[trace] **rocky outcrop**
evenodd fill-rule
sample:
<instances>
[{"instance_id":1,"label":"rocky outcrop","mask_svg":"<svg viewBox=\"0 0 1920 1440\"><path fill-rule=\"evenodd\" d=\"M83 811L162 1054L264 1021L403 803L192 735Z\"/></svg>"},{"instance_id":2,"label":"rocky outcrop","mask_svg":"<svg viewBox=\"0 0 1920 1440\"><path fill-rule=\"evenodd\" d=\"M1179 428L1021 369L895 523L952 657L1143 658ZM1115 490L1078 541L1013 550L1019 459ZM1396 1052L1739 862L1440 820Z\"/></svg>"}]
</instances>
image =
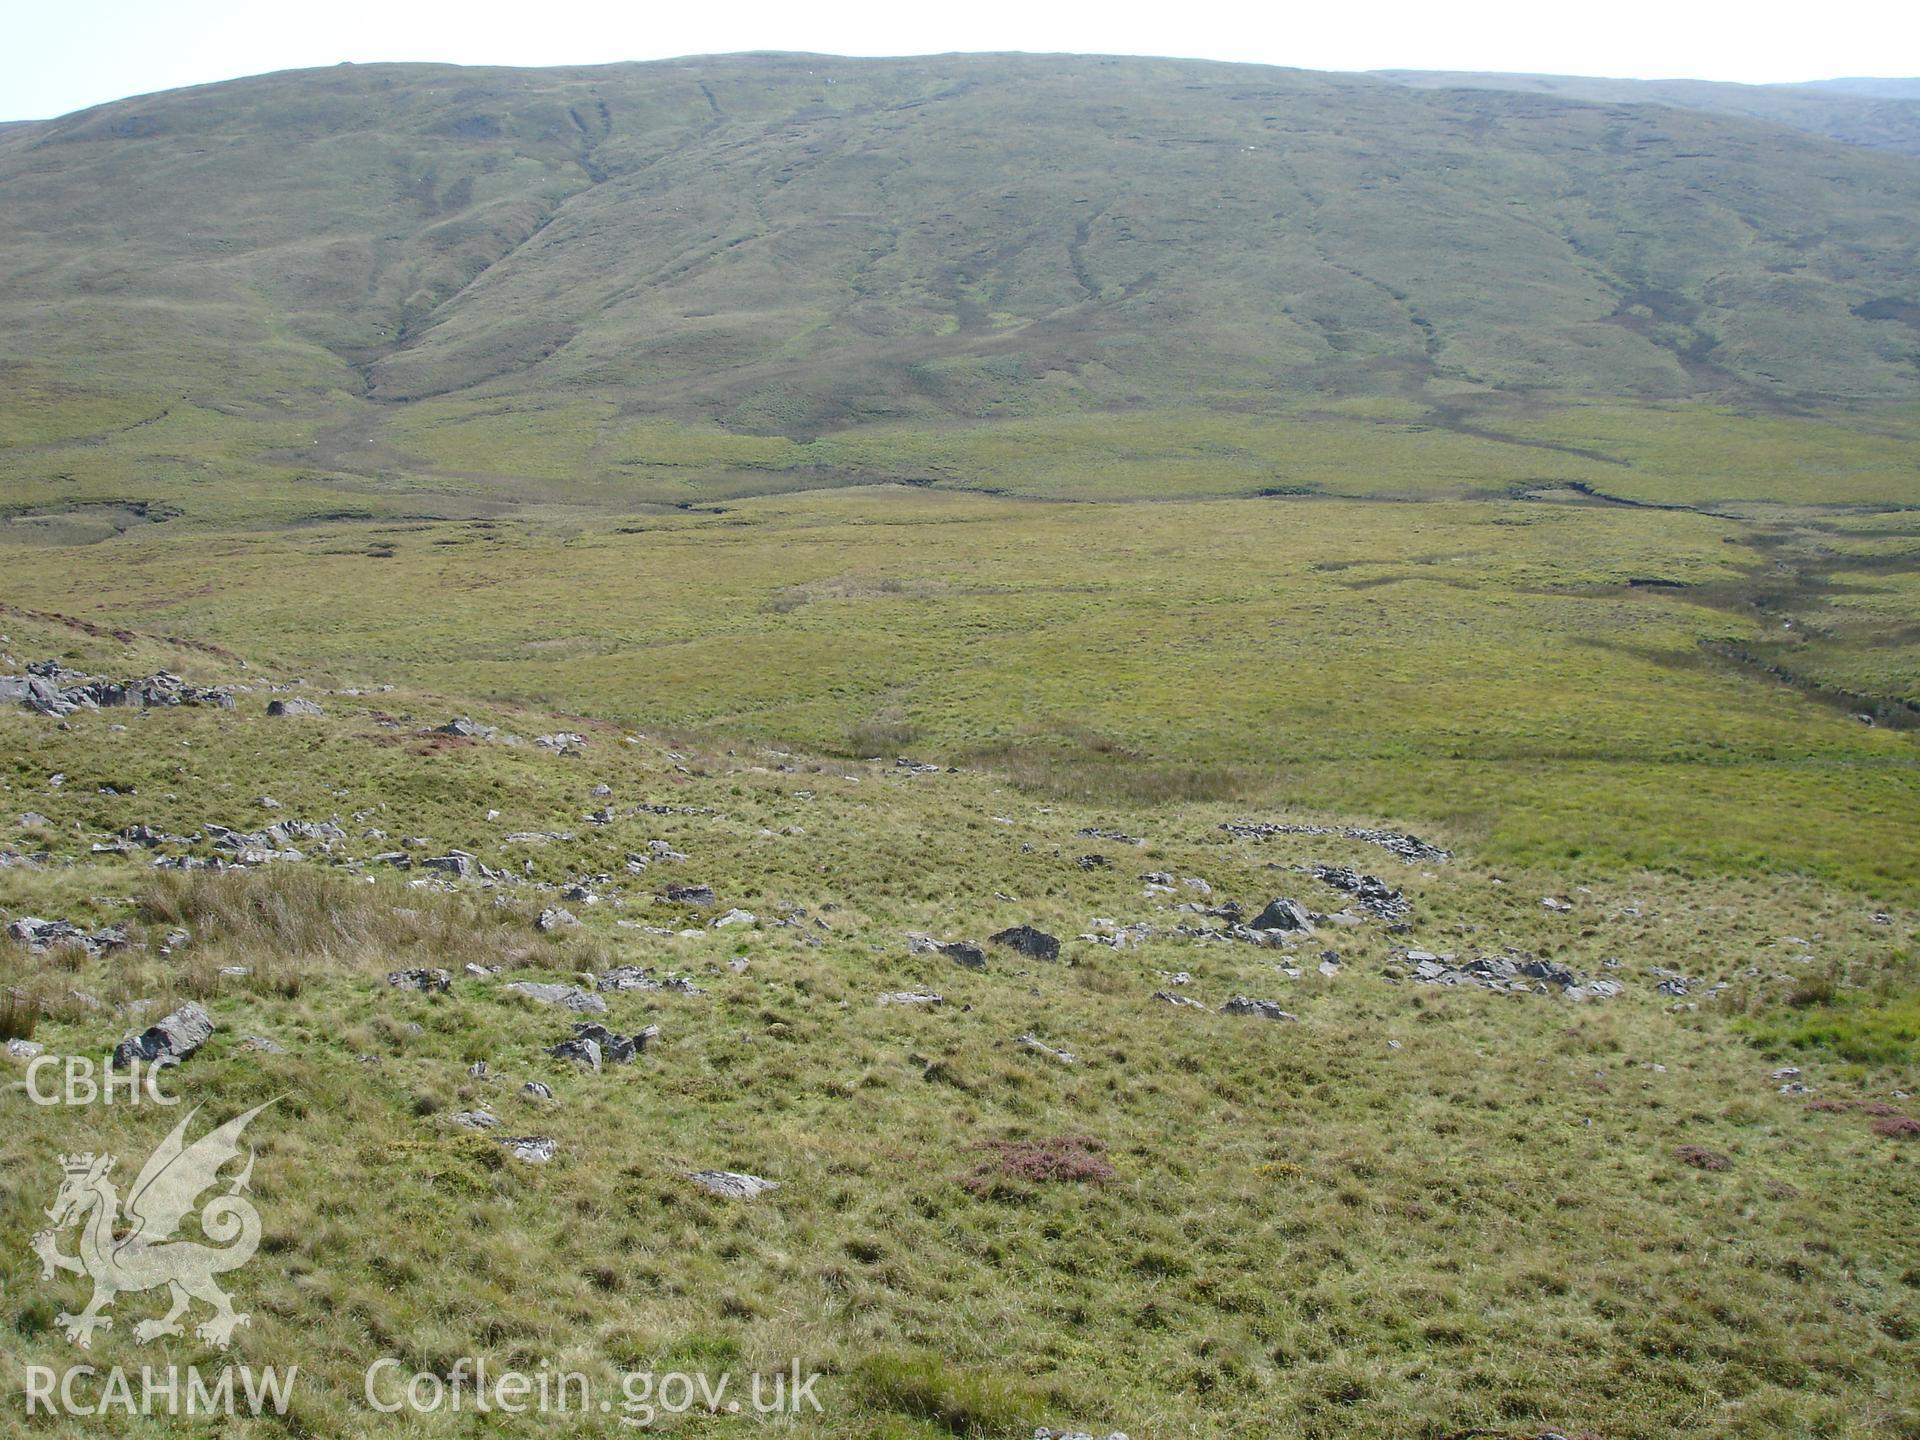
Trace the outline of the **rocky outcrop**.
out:
<instances>
[{"instance_id":1,"label":"rocky outcrop","mask_svg":"<svg viewBox=\"0 0 1920 1440\"><path fill-rule=\"evenodd\" d=\"M157 708L185 705L202 705L233 709L233 692L223 687L196 687L170 672L159 672L134 680L114 681L68 668L53 659L29 663L24 675L0 676L0 702L12 702L57 719L81 710L129 706Z\"/></svg>"}]
</instances>

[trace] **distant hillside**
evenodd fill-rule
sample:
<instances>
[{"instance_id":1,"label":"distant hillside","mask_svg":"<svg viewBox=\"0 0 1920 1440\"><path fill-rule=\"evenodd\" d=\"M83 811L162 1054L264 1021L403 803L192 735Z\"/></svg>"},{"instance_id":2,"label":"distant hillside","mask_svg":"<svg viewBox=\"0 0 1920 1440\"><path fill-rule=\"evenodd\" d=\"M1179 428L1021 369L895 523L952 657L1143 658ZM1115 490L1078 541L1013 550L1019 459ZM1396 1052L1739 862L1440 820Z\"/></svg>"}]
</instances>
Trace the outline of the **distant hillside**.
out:
<instances>
[{"instance_id":1,"label":"distant hillside","mask_svg":"<svg viewBox=\"0 0 1920 1440\"><path fill-rule=\"evenodd\" d=\"M1646 81L1546 75L1395 70L1376 72L1379 76L1419 88L1452 88L1539 93L1588 102L1615 104L1655 104L1777 123L1845 143L1920 156L1920 79L1844 79L1787 85L1747 85L1689 80Z\"/></svg>"},{"instance_id":2,"label":"distant hillside","mask_svg":"<svg viewBox=\"0 0 1920 1440\"><path fill-rule=\"evenodd\" d=\"M210 413L431 397L602 396L621 413L803 437L870 424L1163 406L1261 411L1290 398L1386 397L1457 408L1488 396L1729 397L1770 407L1913 398L1920 389L1920 162L1725 116L1567 95L1415 88L1386 79L1195 62L990 55L885 61L764 54L583 69L520 70L389 64L286 73L135 99L0 132L0 304L16 441L113 429L188 399Z\"/></svg>"}]
</instances>

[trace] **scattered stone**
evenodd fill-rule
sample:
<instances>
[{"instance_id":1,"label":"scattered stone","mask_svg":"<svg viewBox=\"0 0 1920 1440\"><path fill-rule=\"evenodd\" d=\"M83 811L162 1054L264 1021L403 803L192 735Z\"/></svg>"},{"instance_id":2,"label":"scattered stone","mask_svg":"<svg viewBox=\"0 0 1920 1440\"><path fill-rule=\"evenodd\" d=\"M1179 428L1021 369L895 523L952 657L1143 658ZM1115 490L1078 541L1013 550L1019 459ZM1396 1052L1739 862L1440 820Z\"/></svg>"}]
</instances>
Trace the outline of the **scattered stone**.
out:
<instances>
[{"instance_id":1,"label":"scattered stone","mask_svg":"<svg viewBox=\"0 0 1920 1440\"><path fill-rule=\"evenodd\" d=\"M1452 954L1436 954L1422 950L1399 951L1383 972L1389 979L1410 979L1418 983L1449 985L1470 985L1489 990L1519 994L1548 993L1550 987L1558 987L1563 997L1576 1003L1591 998L1612 999L1625 991L1620 982L1604 979L1581 979L1572 971L1522 953L1483 957L1457 964Z\"/></svg>"},{"instance_id":2,"label":"scattered stone","mask_svg":"<svg viewBox=\"0 0 1920 1440\"><path fill-rule=\"evenodd\" d=\"M105 927L89 934L67 920L47 920L24 915L6 926L6 936L35 953L43 953L56 947L69 946L76 947L95 957L108 950L127 944L126 932L120 927Z\"/></svg>"},{"instance_id":3,"label":"scattered stone","mask_svg":"<svg viewBox=\"0 0 1920 1440\"><path fill-rule=\"evenodd\" d=\"M504 1147L516 1159L525 1163L544 1164L554 1159L557 1153L557 1146L551 1138L537 1136L520 1137L497 1137L497 1143Z\"/></svg>"},{"instance_id":4,"label":"scattered stone","mask_svg":"<svg viewBox=\"0 0 1920 1440\"><path fill-rule=\"evenodd\" d=\"M1071 1065L1076 1064L1076 1058L1072 1053L1050 1047L1031 1034L1022 1034L1015 1042L1018 1046L1036 1051L1064 1064Z\"/></svg>"},{"instance_id":5,"label":"scattered stone","mask_svg":"<svg viewBox=\"0 0 1920 1440\"><path fill-rule=\"evenodd\" d=\"M320 716L324 713L321 706L314 702L301 698L277 698L269 702L265 713L270 717L309 717Z\"/></svg>"},{"instance_id":6,"label":"scattered stone","mask_svg":"<svg viewBox=\"0 0 1920 1440\"><path fill-rule=\"evenodd\" d=\"M388 972L387 983L393 988L424 993L444 992L450 989L451 977L446 970L435 968L416 968Z\"/></svg>"},{"instance_id":7,"label":"scattered stone","mask_svg":"<svg viewBox=\"0 0 1920 1440\"><path fill-rule=\"evenodd\" d=\"M686 977L669 974L663 977L657 976L651 967L635 966L622 966L614 969L599 977L597 985L601 991L673 991L690 995L706 994L705 990Z\"/></svg>"},{"instance_id":8,"label":"scattered stone","mask_svg":"<svg viewBox=\"0 0 1920 1440\"><path fill-rule=\"evenodd\" d=\"M1239 838L1264 839L1277 835L1335 836L1357 840L1380 846L1407 863L1439 863L1450 859L1450 853L1409 834L1358 827L1335 827L1245 822L1228 822L1221 825L1222 830Z\"/></svg>"},{"instance_id":9,"label":"scattered stone","mask_svg":"<svg viewBox=\"0 0 1920 1440\"><path fill-rule=\"evenodd\" d=\"M1559 897L1553 897L1549 896L1542 899L1540 903L1543 908L1556 913L1570 913L1574 908L1573 903L1569 900Z\"/></svg>"},{"instance_id":10,"label":"scattered stone","mask_svg":"<svg viewBox=\"0 0 1920 1440\"><path fill-rule=\"evenodd\" d=\"M522 1085L522 1093L536 1099L552 1100L554 1096L552 1089L542 1082L529 1080Z\"/></svg>"},{"instance_id":11,"label":"scattered stone","mask_svg":"<svg viewBox=\"0 0 1920 1440\"><path fill-rule=\"evenodd\" d=\"M113 1069L125 1069L135 1061L158 1065L177 1065L196 1053L214 1033L214 1024L206 1011L194 1002L188 1002L141 1033L123 1039L113 1052L111 1062Z\"/></svg>"},{"instance_id":12,"label":"scattered stone","mask_svg":"<svg viewBox=\"0 0 1920 1440\"><path fill-rule=\"evenodd\" d=\"M29 1061L44 1053L44 1047L37 1042L20 1038L14 1038L7 1041L6 1052L9 1058L20 1061Z\"/></svg>"},{"instance_id":13,"label":"scattered stone","mask_svg":"<svg viewBox=\"0 0 1920 1440\"><path fill-rule=\"evenodd\" d=\"M751 925L757 923L757 916L740 908L735 908L709 922L709 929L716 929L739 925Z\"/></svg>"},{"instance_id":14,"label":"scattered stone","mask_svg":"<svg viewBox=\"0 0 1920 1440\"><path fill-rule=\"evenodd\" d=\"M1056 960L1061 952L1058 938L1025 924L1008 928L989 937L992 942L1009 948L1030 959L1048 961Z\"/></svg>"},{"instance_id":15,"label":"scattered stone","mask_svg":"<svg viewBox=\"0 0 1920 1440\"><path fill-rule=\"evenodd\" d=\"M457 1126L471 1130L482 1131L498 1127L500 1120L483 1110L457 1112L450 1117L450 1122Z\"/></svg>"},{"instance_id":16,"label":"scattered stone","mask_svg":"<svg viewBox=\"0 0 1920 1440\"><path fill-rule=\"evenodd\" d=\"M1284 1010L1275 1002L1235 995L1221 1006L1222 1013L1234 1015L1249 1015L1268 1020L1285 1021L1295 1021L1299 1017Z\"/></svg>"},{"instance_id":17,"label":"scattered stone","mask_svg":"<svg viewBox=\"0 0 1920 1440\"><path fill-rule=\"evenodd\" d=\"M1368 914L1387 921L1400 921L1406 919L1411 907L1402 894L1377 877L1365 874L1349 868L1316 864L1311 867L1312 874L1322 882L1353 897L1350 905Z\"/></svg>"},{"instance_id":18,"label":"scattered stone","mask_svg":"<svg viewBox=\"0 0 1920 1440\"><path fill-rule=\"evenodd\" d=\"M508 984L505 989L544 1004L555 1005L578 1012L591 1013L605 1013L607 1006L599 996L573 986L548 982L520 981Z\"/></svg>"},{"instance_id":19,"label":"scattered stone","mask_svg":"<svg viewBox=\"0 0 1920 1440\"><path fill-rule=\"evenodd\" d=\"M578 926L580 922L570 911L559 907L548 907L541 911L535 922L536 929L543 933L554 933L567 928Z\"/></svg>"},{"instance_id":20,"label":"scattered stone","mask_svg":"<svg viewBox=\"0 0 1920 1440\"><path fill-rule=\"evenodd\" d=\"M919 991L887 992L878 997L881 1005L898 1005L938 1007L945 1005L944 997L936 993Z\"/></svg>"},{"instance_id":21,"label":"scattered stone","mask_svg":"<svg viewBox=\"0 0 1920 1440\"><path fill-rule=\"evenodd\" d=\"M1178 1007L1193 1008L1205 1011L1209 1010L1208 1006L1189 997L1165 990L1154 991L1151 998Z\"/></svg>"},{"instance_id":22,"label":"scattered stone","mask_svg":"<svg viewBox=\"0 0 1920 1440\"><path fill-rule=\"evenodd\" d=\"M664 898L670 902L697 907L706 907L715 903L715 896L710 884L672 884L666 887Z\"/></svg>"},{"instance_id":23,"label":"scattered stone","mask_svg":"<svg viewBox=\"0 0 1920 1440\"><path fill-rule=\"evenodd\" d=\"M430 732L459 738L480 739L490 738L497 733L496 727L479 724L468 717L461 716L435 728Z\"/></svg>"},{"instance_id":24,"label":"scattered stone","mask_svg":"<svg viewBox=\"0 0 1920 1440\"><path fill-rule=\"evenodd\" d=\"M780 1187L780 1183L743 1173L717 1170L689 1172L688 1178L711 1194L728 1199L749 1200Z\"/></svg>"},{"instance_id":25,"label":"scattered stone","mask_svg":"<svg viewBox=\"0 0 1920 1440\"><path fill-rule=\"evenodd\" d=\"M1086 827L1075 831L1078 838L1093 838L1136 847L1145 847L1149 842L1142 838L1133 836L1117 830L1094 827Z\"/></svg>"},{"instance_id":26,"label":"scattered stone","mask_svg":"<svg viewBox=\"0 0 1920 1440\"><path fill-rule=\"evenodd\" d=\"M1110 867L1112 863L1111 859L1104 854L1083 854L1076 859L1077 866L1084 871L1092 871Z\"/></svg>"},{"instance_id":27,"label":"scattered stone","mask_svg":"<svg viewBox=\"0 0 1920 1440\"><path fill-rule=\"evenodd\" d=\"M630 1036L620 1035L595 1022L581 1022L574 1025L574 1039L549 1052L560 1056L567 1046L582 1045L592 1046L598 1058L590 1068L599 1069L601 1064L629 1064L660 1035L658 1025L651 1025ZM574 1058L570 1053L562 1058Z\"/></svg>"}]
</instances>

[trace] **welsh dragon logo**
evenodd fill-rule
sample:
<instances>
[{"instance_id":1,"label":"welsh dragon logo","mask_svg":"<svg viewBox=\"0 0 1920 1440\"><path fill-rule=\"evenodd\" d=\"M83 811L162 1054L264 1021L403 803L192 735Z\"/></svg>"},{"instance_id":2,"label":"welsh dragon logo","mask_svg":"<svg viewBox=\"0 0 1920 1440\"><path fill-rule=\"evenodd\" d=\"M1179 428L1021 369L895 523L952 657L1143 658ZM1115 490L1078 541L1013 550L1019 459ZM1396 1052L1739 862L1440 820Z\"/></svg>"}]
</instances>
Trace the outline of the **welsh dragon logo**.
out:
<instances>
[{"instance_id":1,"label":"welsh dragon logo","mask_svg":"<svg viewBox=\"0 0 1920 1440\"><path fill-rule=\"evenodd\" d=\"M95 1329L111 1329L112 1318L102 1313L121 1294L169 1287L172 1304L165 1317L140 1321L133 1332L140 1343L184 1333L180 1322L196 1298L215 1312L195 1329L196 1336L225 1350L235 1328L249 1322L214 1278L247 1264L259 1246L260 1220L246 1194L253 1166L253 1152L225 1191L209 1200L200 1213L200 1229L212 1245L174 1237L201 1194L218 1184L218 1171L241 1154L240 1135L272 1100L187 1143L184 1136L198 1108L187 1114L151 1155L135 1179L122 1216L120 1197L109 1177L118 1157L90 1153L60 1156L64 1178L52 1208L46 1212L53 1225L31 1241L48 1280L60 1270L86 1275L95 1285L90 1302L80 1314L61 1313L56 1320L71 1343L89 1349ZM80 1232L75 1256L59 1252L60 1231L77 1226Z\"/></svg>"}]
</instances>

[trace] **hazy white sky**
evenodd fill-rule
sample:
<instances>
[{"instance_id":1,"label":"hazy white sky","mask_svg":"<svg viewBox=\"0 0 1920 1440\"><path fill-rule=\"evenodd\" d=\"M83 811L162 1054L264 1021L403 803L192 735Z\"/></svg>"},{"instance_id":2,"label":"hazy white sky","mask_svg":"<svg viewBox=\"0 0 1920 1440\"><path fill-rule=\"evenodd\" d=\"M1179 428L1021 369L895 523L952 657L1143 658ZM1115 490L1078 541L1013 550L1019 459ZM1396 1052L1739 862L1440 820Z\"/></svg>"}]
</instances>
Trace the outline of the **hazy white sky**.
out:
<instances>
[{"instance_id":1,"label":"hazy white sky","mask_svg":"<svg viewBox=\"0 0 1920 1440\"><path fill-rule=\"evenodd\" d=\"M1008 50L1174 55L1330 69L1470 69L1767 82L1864 75L1920 76L1920 0L1792 0L1603 0L1582 4L1526 0L1403 3L1399 0L1275 0L1247 4L984 0L807 3L803 0L568 0L548 4L423 0L0 0L0 119L47 117L122 96L282 69L352 61L414 60L523 65L594 63L761 49L871 55Z\"/></svg>"}]
</instances>

